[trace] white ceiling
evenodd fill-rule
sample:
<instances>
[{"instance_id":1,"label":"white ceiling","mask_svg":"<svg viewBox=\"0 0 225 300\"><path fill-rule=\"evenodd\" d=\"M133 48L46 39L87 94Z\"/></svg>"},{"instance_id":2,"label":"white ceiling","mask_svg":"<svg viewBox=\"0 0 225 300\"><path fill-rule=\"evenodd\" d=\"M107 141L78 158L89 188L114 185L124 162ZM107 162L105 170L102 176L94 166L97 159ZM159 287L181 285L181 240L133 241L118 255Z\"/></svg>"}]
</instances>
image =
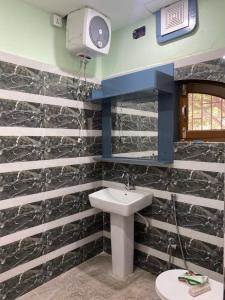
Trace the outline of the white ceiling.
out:
<instances>
[{"instance_id":1,"label":"white ceiling","mask_svg":"<svg viewBox=\"0 0 225 300\"><path fill-rule=\"evenodd\" d=\"M133 23L141 19L148 17L152 13L149 11L155 11L161 7L169 4L177 0L24 0L24 1L40 8L51 13L56 13L62 16L66 16L70 12L81 8L87 6L93 8L109 17L111 19L113 31Z\"/></svg>"}]
</instances>

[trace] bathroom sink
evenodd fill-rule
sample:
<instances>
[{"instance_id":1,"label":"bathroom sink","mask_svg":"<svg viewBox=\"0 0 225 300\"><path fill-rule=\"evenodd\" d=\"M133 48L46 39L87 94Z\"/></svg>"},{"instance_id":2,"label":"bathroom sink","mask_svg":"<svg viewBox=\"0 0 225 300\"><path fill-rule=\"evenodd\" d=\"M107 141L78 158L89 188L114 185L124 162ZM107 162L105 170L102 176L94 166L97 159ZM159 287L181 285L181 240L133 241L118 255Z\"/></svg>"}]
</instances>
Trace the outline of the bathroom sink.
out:
<instances>
[{"instance_id":1,"label":"bathroom sink","mask_svg":"<svg viewBox=\"0 0 225 300\"><path fill-rule=\"evenodd\" d=\"M117 214L123 216L129 216L142 209L145 207L150 205L152 201L152 194L148 192L140 190L136 190L128 191L124 189L107 188L96 192L89 195L90 202L93 207L98 208L106 212Z\"/></svg>"},{"instance_id":2,"label":"bathroom sink","mask_svg":"<svg viewBox=\"0 0 225 300\"><path fill-rule=\"evenodd\" d=\"M88 195L92 206L94 207L110 213L111 240L112 252L112 265L113 275L117 279L125 280L127 276L133 272L134 235L134 214L138 211L151 204L152 202L152 193L139 189L131 190L111 188L106 188Z\"/></svg>"}]
</instances>

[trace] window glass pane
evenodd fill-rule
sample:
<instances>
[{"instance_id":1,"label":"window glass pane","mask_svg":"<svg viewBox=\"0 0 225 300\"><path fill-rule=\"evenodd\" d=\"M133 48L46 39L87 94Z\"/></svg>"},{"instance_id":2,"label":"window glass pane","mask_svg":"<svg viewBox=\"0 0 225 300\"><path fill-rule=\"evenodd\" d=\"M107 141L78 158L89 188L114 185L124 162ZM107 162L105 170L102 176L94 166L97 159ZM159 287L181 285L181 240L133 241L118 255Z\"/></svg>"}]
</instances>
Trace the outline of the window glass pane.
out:
<instances>
[{"instance_id":1,"label":"window glass pane","mask_svg":"<svg viewBox=\"0 0 225 300\"><path fill-rule=\"evenodd\" d=\"M201 118L201 102L202 104L201 94L193 94L193 118Z\"/></svg>"},{"instance_id":2,"label":"window glass pane","mask_svg":"<svg viewBox=\"0 0 225 300\"><path fill-rule=\"evenodd\" d=\"M212 108L212 129L216 130L221 129L221 101L219 102L213 103Z\"/></svg>"},{"instance_id":3,"label":"window glass pane","mask_svg":"<svg viewBox=\"0 0 225 300\"><path fill-rule=\"evenodd\" d=\"M225 117L225 99L222 99L222 117Z\"/></svg>"},{"instance_id":4,"label":"window glass pane","mask_svg":"<svg viewBox=\"0 0 225 300\"><path fill-rule=\"evenodd\" d=\"M206 103L211 104L211 96L210 95L202 94L203 103Z\"/></svg>"},{"instance_id":5,"label":"window glass pane","mask_svg":"<svg viewBox=\"0 0 225 300\"><path fill-rule=\"evenodd\" d=\"M223 118L222 121L222 129L225 129L225 118Z\"/></svg>"},{"instance_id":6,"label":"window glass pane","mask_svg":"<svg viewBox=\"0 0 225 300\"><path fill-rule=\"evenodd\" d=\"M192 102L193 104L192 96L193 96L192 94L188 94L188 129L191 130L192 130L192 123L193 113L193 109Z\"/></svg>"},{"instance_id":7,"label":"window glass pane","mask_svg":"<svg viewBox=\"0 0 225 300\"><path fill-rule=\"evenodd\" d=\"M212 96L212 103L221 102L221 98L214 96Z\"/></svg>"},{"instance_id":8,"label":"window glass pane","mask_svg":"<svg viewBox=\"0 0 225 300\"><path fill-rule=\"evenodd\" d=\"M201 130L201 118L199 119L193 119L193 130Z\"/></svg>"},{"instance_id":9,"label":"window glass pane","mask_svg":"<svg viewBox=\"0 0 225 300\"><path fill-rule=\"evenodd\" d=\"M218 130L225 129L225 99L218 97L205 94L193 93L188 93L188 130Z\"/></svg>"},{"instance_id":10,"label":"window glass pane","mask_svg":"<svg viewBox=\"0 0 225 300\"><path fill-rule=\"evenodd\" d=\"M202 129L205 130L211 130L211 104L203 104L202 111Z\"/></svg>"}]
</instances>

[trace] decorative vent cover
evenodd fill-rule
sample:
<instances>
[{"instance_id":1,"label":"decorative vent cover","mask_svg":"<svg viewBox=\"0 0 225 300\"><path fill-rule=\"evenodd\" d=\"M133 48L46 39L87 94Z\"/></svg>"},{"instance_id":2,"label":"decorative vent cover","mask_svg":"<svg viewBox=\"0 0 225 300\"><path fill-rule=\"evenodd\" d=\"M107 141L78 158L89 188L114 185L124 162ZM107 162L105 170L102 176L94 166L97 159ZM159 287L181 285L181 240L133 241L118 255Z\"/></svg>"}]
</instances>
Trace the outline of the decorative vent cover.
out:
<instances>
[{"instance_id":1,"label":"decorative vent cover","mask_svg":"<svg viewBox=\"0 0 225 300\"><path fill-rule=\"evenodd\" d=\"M161 36L165 35L170 33L184 28L189 26L189 7L188 0L182 0L173 4L161 9Z\"/></svg>"}]
</instances>

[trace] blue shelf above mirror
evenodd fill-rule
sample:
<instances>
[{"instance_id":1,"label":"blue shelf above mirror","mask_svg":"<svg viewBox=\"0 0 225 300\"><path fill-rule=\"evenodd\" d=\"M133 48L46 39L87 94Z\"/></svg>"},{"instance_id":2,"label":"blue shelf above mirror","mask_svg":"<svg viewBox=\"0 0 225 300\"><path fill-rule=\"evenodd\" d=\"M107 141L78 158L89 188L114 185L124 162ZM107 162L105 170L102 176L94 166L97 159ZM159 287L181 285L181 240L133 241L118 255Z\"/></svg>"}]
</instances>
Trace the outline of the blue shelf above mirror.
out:
<instances>
[{"instance_id":1,"label":"blue shelf above mirror","mask_svg":"<svg viewBox=\"0 0 225 300\"><path fill-rule=\"evenodd\" d=\"M93 90L91 98L88 100L95 102L101 102L99 103L115 100L115 98L121 99L124 96L128 97L129 95L134 98L135 94L151 95L157 93L173 93L173 88L172 84L174 80L174 67L172 63L165 65L149 69L120 76L105 80L102 81L101 86L101 90Z\"/></svg>"},{"instance_id":2,"label":"blue shelf above mirror","mask_svg":"<svg viewBox=\"0 0 225 300\"><path fill-rule=\"evenodd\" d=\"M158 166L171 164L173 161L173 145L175 130L174 131L176 120L175 111L176 107L175 102L174 66L174 65L171 64L164 65L116 77L102 81L100 90L94 90L89 101L95 103L102 103L102 158L98 159L99 160L107 162L111 162ZM139 158L123 157L117 157L112 154L112 121L111 106L115 101L124 102L128 101L137 102L144 99L149 102L156 94L158 98L158 153L157 160Z\"/></svg>"}]
</instances>

